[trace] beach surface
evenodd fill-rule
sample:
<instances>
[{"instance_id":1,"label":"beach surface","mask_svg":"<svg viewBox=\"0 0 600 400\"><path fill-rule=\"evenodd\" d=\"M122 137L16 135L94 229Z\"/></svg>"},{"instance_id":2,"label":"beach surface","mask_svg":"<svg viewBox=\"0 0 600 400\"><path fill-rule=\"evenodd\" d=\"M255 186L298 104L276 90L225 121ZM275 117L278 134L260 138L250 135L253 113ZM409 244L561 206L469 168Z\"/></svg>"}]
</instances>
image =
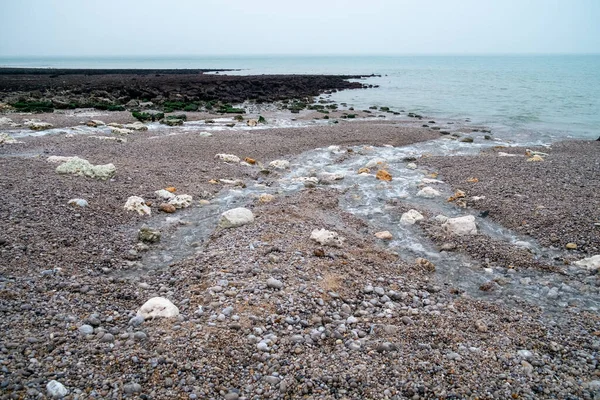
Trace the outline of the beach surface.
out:
<instances>
[{"instance_id":1,"label":"beach surface","mask_svg":"<svg viewBox=\"0 0 600 400\"><path fill-rule=\"evenodd\" d=\"M434 123L412 117L378 118L360 110L352 121L341 118L351 110L332 111L329 122L313 109L294 114L263 110L267 124L246 126L258 113L246 115L230 129L211 112L192 112L180 127L147 122L148 130L116 135L103 124L135 122L128 111L79 110L42 114L6 113L3 131L18 133L29 118L54 124L52 135L13 135L18 142L0 144L0 221L0 399L45 397L49 380L56 380L69 391L67 398L223 398L227 399L290 398L500 398L599 398L600 321L594 304L600 285L596 268L574 264L600 254L599 141L567 141L529 150L490 141L480 127L449 121ZM113 164L117 170L108 180L58 173L51 156L80 157L95 165ZM469 235L453 235L436 215L443 211L452 216L475 215L478 231ZM141 318L137 310L154 297L164 298L177 307L177 316ZM254 219L224 228L219 214L233 206L249 209ZM407 234L429 251L419 258L380 232L390 229L392 236ZM168 188L176 195L191 195L191 202L173 213L156 191ZM424 220L396 231L401 216L411 208L420 211ZM123 207L131 196L139 196L152 215L140 215ZM396 182L409 181L410 195L386 196ZM445 262L473 271L473 281L449 272ZM442 192L432 199L414 195L426 186ZM445 146L468 154L428 154ZM375 161L355 184L363 160ZM485 228L488 221L504 229L502 237ZM381 169L391 174L391 182L375 177ZM416 149L399 161L395 150ZM73 199L84 199L85 207L67 204ZM465 193L453 201L446 200L459 189ZM85 125L90 120L103 120L95 128ZM375 207L375 213L349 211ZM542 161L527 161L540 151ZM327 240L313 232L324 229ZM363 201L362 208L347 205Z\"/></svg>"}]
</instances>

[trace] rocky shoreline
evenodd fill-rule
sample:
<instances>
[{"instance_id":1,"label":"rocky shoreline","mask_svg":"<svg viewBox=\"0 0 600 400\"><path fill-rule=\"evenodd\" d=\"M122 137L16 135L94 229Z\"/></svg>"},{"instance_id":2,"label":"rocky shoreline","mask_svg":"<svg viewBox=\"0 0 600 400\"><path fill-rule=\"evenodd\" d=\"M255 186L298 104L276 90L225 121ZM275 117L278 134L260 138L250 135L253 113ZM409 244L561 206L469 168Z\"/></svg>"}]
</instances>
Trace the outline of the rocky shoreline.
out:
<instances>
[{"instance_id":1,"label":"rocky shoreline","mask_svg":"<svg viewBox=\"0 0 600 400\"><path fill-rule=\"evenodd\" d=\"M325 92L349 89L360 89L367 86L348 80L362 78L362 76L324 75L276 75L242 76L215 74L207 74L208 70L61 70L0 68L0 102L6 103L20 111L35 111L50 112L56 109L70 109L90 107L112 111L137 110L147 108L154 108L193 111L215 107L221 104L229 105L249 101L262 103L318 96Z\"/></svg>"},{"instance_id":2,"label":"rocky shoreline","mask_svg":"<svg viewBox=\"0 0 600 400\"><path fill-rule=\"evenodd\" d=\"M335 174L316 171L295 194L270 193L305 151L333 146L335 164L382 146L400 147L450 136L409 117L392 121L347 121L342 110L329 114L340 122L317 126L203 132L159 124L123 135L124 141L97 138L119 138L96 122L97 133L66 133L18 138L19 143L0 144L0 190L4 197L0 209L0 321L0 398L146 398L150 399L375 398L379 399L470 398L571 398L594 399L600 397L600 321L597 313L568 306L557 316L525 301L502 304L463 293L427 263L404 259L388 248L380 227L343 210L339 201L345 194L329 186ZM562 252L565 263L598 254L598 174L596 141L555 143L540 162L528 162L523 149L492 149L473 156L429 157L407 160L464 193L465 206L488 212L489 218ZM189 244L194 254L164 268L142 268L143 259L162 245L154 231L162 220L173 230L194 224L195 211L212 205L222 194L256 186L257 196L247 198L244 212L212 227L204 242ZM483 232L454 239L454 251L484 262L536 269L527 250L492 243ZM134 121L129 112L96 112L92 118L80 114L6 114L18 123L32 117L66 128L93 118L123 126ZM58 174L57 156L88 159L91 166L114 165L100 172L105 181L86 176L88 165ZM415 224L441 246L449 239L426 211L423 221ZM170 317L160 317L158 308L139 310L149 299L166 298ZM142 199L132 210L150 210L151 216L124 208L133 195ZM206 111L196 111L190 121L212 118ZM597 271L581 277L599 286ZM406 205L388 204L397 212L405 212ZM298 118L313 119L309 111L302 111ZM390 169L390 179L403 179ZM573 241L578 249L563 249ZM558 185L555 177L566 176Z\"/></svg>"}]
</instances>

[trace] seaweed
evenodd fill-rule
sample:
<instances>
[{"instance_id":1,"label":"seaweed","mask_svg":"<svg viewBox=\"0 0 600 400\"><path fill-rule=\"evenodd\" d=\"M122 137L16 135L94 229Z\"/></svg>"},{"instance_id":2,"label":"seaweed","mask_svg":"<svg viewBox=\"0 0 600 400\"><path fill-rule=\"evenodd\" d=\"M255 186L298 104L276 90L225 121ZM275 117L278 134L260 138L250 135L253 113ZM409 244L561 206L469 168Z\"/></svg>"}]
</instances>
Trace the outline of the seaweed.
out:
<instances>
[{"instance_id":1,"label":"seaweed","mask_svg":"<svg viewBox=\"0 0 600 400\"><path fill-rule=\"evenodd\" d=\"M10 104L19 111L22 112L33 112L37 113L48 112L54 112L54 105L49 101L21 101Z\"/></svg>"}]
</instances>

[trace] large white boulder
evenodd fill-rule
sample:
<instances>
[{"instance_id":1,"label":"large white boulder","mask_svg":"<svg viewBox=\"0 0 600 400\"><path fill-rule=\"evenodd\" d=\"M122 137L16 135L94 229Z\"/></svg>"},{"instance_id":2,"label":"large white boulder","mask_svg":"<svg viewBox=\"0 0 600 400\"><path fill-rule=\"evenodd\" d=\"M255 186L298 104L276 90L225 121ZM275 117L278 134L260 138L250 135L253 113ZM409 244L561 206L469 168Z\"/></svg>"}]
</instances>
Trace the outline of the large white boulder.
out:
<instances>
[{"instance_id":1,"label":"large white boulder","mask_svg":"<svg viewBox=\"0 0 600 400\"><path fill-rule=\"evenodd\" d=\"M477 234L477 227L475 221L475 217L471 215L460 217L454 218L450 218L441 226L445 231L451 234L458 235L470 235Z\"/></svg>"},{"instance_id":2,"label":"large white boulder","mask_svg":"<svg viewBox=\"0 0 600 400\"><path fill-rule=\"evenodd\" d=\"M591 257L580 260L573 263L574 264L580 267L586 268L587 270L594 271L599 269L600 267L600 255L596 255Z\"/></svg>"},{"instance_id":3,"label":"large white boulder","mask_svg":"<svg viewBox=\"0 0 600 400\"><path fill-rule=\"evenodd\" d=\"M69 392L67 388L64 385L59 382L55 380L51 380L46 386L47 394L48 397L52 399L60 399L66 397Z\"/></svg>"},{"instance_id":4,"label":"large white boulder","mask_svg":"<svg viewBox=\"0 0 600 400\"><path fill-rule=\"evenodd\" d=\"M250 210L246 208L241 207L226 211L222 214L218 225L222 228L233 228L242 226L254 222L254 214Z\"/></svg>"},{"instance_id":5,"label":"large white boulder","mask_svg":"<svg viewBox=\"0 0 600 400\"><path fill-rule=\"evenodd\" d=\"M63 163L56 168L56 172L62 174L73 174L79 176L85 176L100 180L106 180L112 178L116 172L116 168L113 164L97 165L92 165L89 161L76 157L74 157Z\"/></svg>"},{"instance_id":6,"label":"large white boulder","mask_svg":"<svg viewBox=\"0 0 600 400\"><path fill-rule=\"evenodd\" d=\"M146 319L161 317L166 318L173 318L179 316L179 309L169 300L165 298L161 297L155 297L148 300L137 312L137 316L140 316Z\"/></svg>"},{"instance_id":7,"label":"large white boulder","mask_svg":"<svg viewBox=\"0 0 600 400\"><path fill-rule=\"evenodd\" d=\"M290 166L290 162L286 160L275 160L271 162L270 161L269 166L272 168L282 170L288 169Z\"/></svg>"},{"instance_id":8,"label":"large white boulder","mask_svg":"<svg viewBox=\"0 0 600 400\"><path fill-rule=\"evenodd\" d=\"M433 198L441 196L440 192L433 188L429 186L424 186L417 194L418 197L427 198Z\"/></svg>"},{"instance_id":9,"label":"large white boulder","mask_svg":"<svg viewBox=\"0 0 600 400\"><path fill-rule=\"evenodd\" d=\"M182 208L186 208L190 206L192 203L192 197L193 196L184 194L182 195L177 195L172 198L168 201L168 203L174 206L178 209Z\"/></svg>"},{"instance_id":10,"label":"large white boulder","mask_svg":"<svg viewBox=\"0 0 600 400\"><path fill-rule=\"evenodd\" d=\"M217 159L221 160L225 162L238 163L240 162L240 158L238 156L231 154L226 154L220 153L222 154L217 154L215 155L215 159Z\"/></svg>"},{"instance_id":11,"label":"large white boulder","mask_svg":"<svg viewBox=\"0 0 600 400\"><path fill-rule=\"evenodd\" d=\"M324 229L318 230L313 230L311 234L310 239L315 241L322 245L330 246L335 247L341 247L343 243L344 239L339 236L337 232L331 231Z\"/></svg>"},{"instance_id":12,"label":"large white boulder","mask_svg":"<svg viewBox=\"0 0 600 400\"><path fill-rule=\"evenodd\" d=\"M143 198L136 196L130 196L127 200L124 208L128 211L135 211L141 215L151 215L151 209L146 204Z\"/></svg>"},{"instance_id":13,"label":"large white boulder","mask_svg":"<svg viewBox=\"0 0 600 400\"><path fill-rule=\"evenodd\" d=\"M424 218L422 214L417 211L413 209L410 210L402 214L400 221L401 224L408 225L412 225L419 221L423 220Z\"/></svg>"}]
</instances>

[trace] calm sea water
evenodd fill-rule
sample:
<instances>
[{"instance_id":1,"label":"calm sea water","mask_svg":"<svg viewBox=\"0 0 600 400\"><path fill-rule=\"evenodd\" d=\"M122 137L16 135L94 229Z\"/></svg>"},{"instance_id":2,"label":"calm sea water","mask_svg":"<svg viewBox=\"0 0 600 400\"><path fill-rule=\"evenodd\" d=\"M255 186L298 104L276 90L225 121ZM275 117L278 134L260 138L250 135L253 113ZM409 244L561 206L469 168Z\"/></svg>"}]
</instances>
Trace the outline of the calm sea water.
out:
<instances>
[{"instance_id":1,"label":"calm sea water","mask_svg":"<svg viewBox=\"0 0 600 400\"><path fill-rule=\"evenodd\" d=\"M360 108L376 105L422 113L432 117L457 119L470 118L474 122L490 125L501 131L555 137L597 138L600 134L600 55L516 56L277 56L177 57L83 58L0 58L0 66L58 67L71 68L210 68L241 69L235 74L377 74L382 76L365 79L365 83L381 86L373 89L339 92L333 99Z\"/></svg>"}]
</instances>

